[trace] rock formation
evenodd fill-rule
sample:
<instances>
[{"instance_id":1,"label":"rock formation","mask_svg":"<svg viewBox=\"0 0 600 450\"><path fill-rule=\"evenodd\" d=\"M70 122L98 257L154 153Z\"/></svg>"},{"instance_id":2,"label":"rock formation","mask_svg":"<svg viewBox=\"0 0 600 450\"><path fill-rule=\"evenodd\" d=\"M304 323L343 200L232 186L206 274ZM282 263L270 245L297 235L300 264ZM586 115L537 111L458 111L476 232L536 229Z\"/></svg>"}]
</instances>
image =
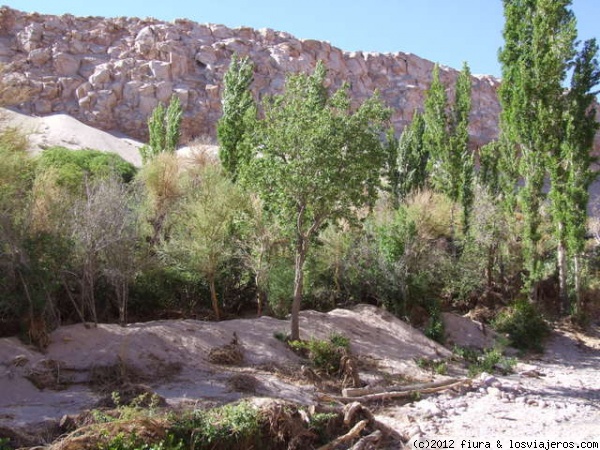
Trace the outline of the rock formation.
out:
<instances>
[{"instance_id":1,"label":"rock formation","mask_svg":"<svg viewBox=\"0 0 600 450\"><path fill-rule=\"evenodd\" d=\"M251 57L256 67L254 90L257 96L280 92L287 72L312 70L318 60L323 60L329 69L328 82L335 87L346 81L350 84L351 95L358 103L378 89L385 103L394 110L393 123L398 132L412 119L414 111L422 108L424 92L430 84L433 63L408 53L381 54L343 51L325 42L297 39L289 34L268 29L228 28L222 25L200 24L187 20L178 20L168 23L152 19L57 16L24 13L3 6L0 10L0 63L8 64L8 74L33 91L32 100L18 106L21 111L32 115L68 114L93 127L123 133L137 139L147 140L147 117L159 102L166 102L176 94L184 105L183 143L200 136L215 136L216 123L221 113L220 97L223 77L233 53ZM477 147L496 137L500 108L497 97L498 79L485 75L472 77L473 105L470 128L472 146ZM443 82L452 86L459 72L443 66L440 73Z\"/></svg>"}]
</instances>

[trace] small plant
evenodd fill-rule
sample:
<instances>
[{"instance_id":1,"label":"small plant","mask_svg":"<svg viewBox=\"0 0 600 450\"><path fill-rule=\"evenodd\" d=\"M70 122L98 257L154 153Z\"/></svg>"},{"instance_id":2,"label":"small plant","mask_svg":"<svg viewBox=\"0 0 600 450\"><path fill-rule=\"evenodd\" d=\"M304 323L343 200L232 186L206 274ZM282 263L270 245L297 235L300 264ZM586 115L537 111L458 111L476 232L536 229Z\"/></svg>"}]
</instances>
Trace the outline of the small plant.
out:
<instances>
[{"instance_id":1,"label":"small plant","mask_svg":"<svg viewBox=\"0 0 600 450\"><path fill-rule=\"evenodd\" d=\"M260 425L260 414L258 410L246 401L236 404L228 405L208 410L196 410L190 416L179 421L174 428L175 433L185 439L189 439L189 447L197 450L210 449L241 448L251 448L251 443L260 441L261 430Z\"/></svg>"},{"instance_id":2,"label":"small plant","mask_svg":"<svg viewBox=\"0 0 600 450\"><path fill-rule=\"evenodd\" d=\"M435 360L421 357L416 359L415 361L418 367L425 370L429 370L433 373L440 375L446 375L448 370L447 361L443 360Z\"/></svg>"},{"instance_id":3,"label":"small plant","mask_svg":"<svg viewBox=\"0 0 600 450\"><path fill-rule=\"evenodd\" d=\"M338 419L339 415L335 413L316 413L310 417L310 422L309 426L310 430L315 432L319 437L323 441L329 435L328 428L332 422Z\"/></svg>"},{"instance_id":4,"label":"small plant","mask_svg":"<svg viewBox=\"0 0 600 450\"><path fill-rule=\"evenodd\" d=\"M459 357L464 359L468 364L469 376L473 377L478 374L484 372L491 373L499 371L504 374L511 373L516 361L514 358L508 358L502 355L501 348L487 349L482 352L471 348L455 347L453 353Z\"/></svg>"},{"instance_id":5,"label":"small plant","mask_svg":"<svg viewBox=\"0 0 600 450\"><path fill-rule=\"evenodd\" d=\"M308 341L290 341L289 344L291 348L297 351L305 353L314 368L323 372L330 376L337 374L340 370L342 357L348 353L350 342L348 338L340 334L333 333L328 340L324 340L312 339Z\"/></svg>"},{"instance_id":6,"label":"small plant","mask_svg":"<svg viewBox=\"0 0 600 450\"><path fill-rule=\"evenodd\" d=\"M493 326L497 331L508 334L509 338L509 344L518 349L526 351L530 350L538 352L542 350L543 339L549 334L549 327L542 316L533 304L525 300L518 300L509 308L499 314L493 322Z\"/></svg>"},{"instance_id":7,"label":"small plant","mask_svg":"<svg viewBox=\"0 0 600 450\"><path fill-rule=\"evenodd\" d=\"M442 320L438 302L435 302L430 308L429 312L430 316L425 328L424 333L427 337L437 342L443 343L444 337L444 325Z\"/></svg>"},{"instance_id":8,"label":"small plant","mask_svg":"<svg viewBox=\"0 0 600 450\"><path fill-rule=\"evenodd\" d=\"M288 335L284 332L280 331L276 331L273 335L275 339L276 339L284 343L286 343L288 339Z\"/></svg>"}]
</instances>

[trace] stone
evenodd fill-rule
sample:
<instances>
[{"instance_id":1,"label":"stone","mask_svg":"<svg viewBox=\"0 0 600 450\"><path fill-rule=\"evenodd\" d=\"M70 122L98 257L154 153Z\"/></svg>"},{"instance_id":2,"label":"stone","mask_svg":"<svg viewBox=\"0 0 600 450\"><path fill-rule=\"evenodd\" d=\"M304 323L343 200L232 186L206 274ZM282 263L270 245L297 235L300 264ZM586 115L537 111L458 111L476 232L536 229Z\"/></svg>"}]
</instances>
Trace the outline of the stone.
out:
<instances>
[{"instance_id":1,"label":"stone","mask_svg":"<svg viewBox=\"0 0 600 450\"><path fill-rule=\"evenodd\" d=\"M170 64L162 61L153 60L149 62L149 68L153 78L157 80L171 80Z\"/></svg>"},{"instance_id":2,"label":"stone","mask_svg":"<svg viewBox=\"0 0 600 450\"><path fill-rule=\"evenodd\" d=\"M79 70L80 63L80 59L72 55L65 53L58 53L53 56L54 73L59 76L71 76L76 75Z\"/></svg>"}]
</instances>

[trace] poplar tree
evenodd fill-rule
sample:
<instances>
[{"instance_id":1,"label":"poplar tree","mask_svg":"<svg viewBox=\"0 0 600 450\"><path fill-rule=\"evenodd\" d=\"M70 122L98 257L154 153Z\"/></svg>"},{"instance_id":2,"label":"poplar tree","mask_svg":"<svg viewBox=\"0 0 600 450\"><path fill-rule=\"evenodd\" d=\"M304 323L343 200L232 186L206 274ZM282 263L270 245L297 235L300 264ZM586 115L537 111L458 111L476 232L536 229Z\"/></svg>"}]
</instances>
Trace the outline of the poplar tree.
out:
<instances>
[{"instance_id":1,"label":"poplar tree","mask_svg":"<svg viewBox=\"0 0 600 450\"><path fill-rule=\"evenodd\" d=\"M398 142L397 161L398 180L396 192L400 200L404 200L411 191L424 188L427 177L427 166L429 158L429 152L424 144L423 138L425 130L425 123L422 113L415 112L412 122L404 129Z\"/></svg>"},{"instance_id":2,"label":"poplar tree","mask_svg":"<svg viewBox=\"0 0 600 450\"><path fill-rule=\"evenodd\" d=\"M241 165L247 162L249 158L249 148L244 146L244 139L252 132L254 120L256 116L256 106L251 94L250 87L253 80L253 65L248 57L240 58L234 53L229 68L224 77L224 88L222 98L222 116L217 124L217 134L219 142L219 157L226 172L235 180Z\"/></svg>"},{"instance_id":3,"label":"poplar tree","mask_svg":"<svg viewBox=\"0 0 600 450\"><path fill-rule=\"evenodd\" d=\"M465 232L468 231L469 217L473 201L474 164L473 157L468 147L469 137L468 131L469 115L471 108L471 76L469 66L465 63L462 70L457 79L454 105L449 106L445 88L439 78L439 67L435 65L432 76L432 83L426 95L424 117L425 127L423 137L423 143L430 154L428 166L431 184L434 189L448 196L453 204L461 203L463 211L463 223ZM454 205L452 211L452 222L454 222Z\"/></svg>"},{"instance_id":4,"label":"poplar tree","mask_svg":"<svg viewBox=\"0 0 600 450\"><path fill-rule=\"evenodd\" d=\"M583 193L589 185L588 176L590 143L586 148L586 136L593 133L592 118L586 119L591 103L589 92L599 81L593 77L597 48L590 41L576 59L576 20L570 8L571 0L504 0L505 24L504 33L505 45L500 52L503 80L500 90L500 98L503 108L501 123L503 137L510 145L505 146L506 158L520 152L518 176L514 181L514 186L522 179L522 187L519 192L519 204L523 217L524 260L527 273L526 287L531 288L532 300L536 298L535 287L542 275L540 255L537 248L541 238L540 229L541 206L546 198L542 188L547 175L550 182L550 198L554 232L557 243L557 266L559 274L560 294L565 310L568 304L567 281L567 245L570 235L575 236L585 223L585 205L588 195ZM570 93L565 93L564 84L574 63L575 68Z\"/></svg>"},{"instance_id":5,"label":"poplar tree","mask_svg":"<svg viewBox=\"0 0 600 450\"><path fill-rule=\"evenodd\" d=\"M570 89L566 97L565 132L565 139L560 148L559 160L555 162L554 168L557 186L563 188L555 194L556 198L554 212L556 218L562 225L559 237L564 239L565 253L564 258L570 257L573 262L573 276L576 301L575 312L581 312L581 255L584 251L586 235L587 211L590 184L598 177L590 168L595 159L591 154L595 135L600 126L596 120L595 95L594 89L600 84L600 67L597 59L598 49L597 41L593 39L585 42L575 60ZM568 311L570 304L567 292L562 292L563 310ZM566 261L561 261L565 264L564 269L565 279L567 266ZM566 278L564 282L566 291Z\"/></svg>"},{"instance_id":6,"label":"poplar tree","mask_svg":"<svg viewBox=\"0 0 600 450\"><path fill-rule=\"evenodd\" d=\"M144 164L146 163L161 153L174 153L177 147L180 137L180 130L183 113L181 103L178 97L173 96L170 101L167 108L161 103L154 109L152 114L148 121L149 139L149 143L140 148L140 153Z\"/></svg>"}]
</instances>

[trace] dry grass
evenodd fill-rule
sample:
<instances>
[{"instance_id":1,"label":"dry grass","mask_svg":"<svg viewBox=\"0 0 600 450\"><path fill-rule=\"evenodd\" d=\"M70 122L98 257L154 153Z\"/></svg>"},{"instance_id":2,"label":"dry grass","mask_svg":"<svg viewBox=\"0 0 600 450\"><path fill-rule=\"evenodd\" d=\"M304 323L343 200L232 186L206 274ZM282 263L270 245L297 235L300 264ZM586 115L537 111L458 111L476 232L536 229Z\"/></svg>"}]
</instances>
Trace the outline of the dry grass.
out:
<instances>
[{"instance_id":1,"label":"dry grass","mask_svg":"<svg viewBox=\"0 0 600 450\"><path fill-rule=\"evenodd\" d=\"M236 333L230 343L219 347L215 347L210 350L208 356L208 361L214 364L230 365L234 365L238 366L242 364L244 360L243 348L239 342Z\"/></svg>"},{"instance_id":2,"label":"dry grass","mask_svg":"<svg viewBox=\"0 0 600 450\"><path fill-rule=\"evenodd\" d=\"M234 374L227 379L227 383L233 391L247 393L256 393L261 384L257 377L249 374L241 373L237 373L239 374Z\"/></svg>"}]
</instances>

